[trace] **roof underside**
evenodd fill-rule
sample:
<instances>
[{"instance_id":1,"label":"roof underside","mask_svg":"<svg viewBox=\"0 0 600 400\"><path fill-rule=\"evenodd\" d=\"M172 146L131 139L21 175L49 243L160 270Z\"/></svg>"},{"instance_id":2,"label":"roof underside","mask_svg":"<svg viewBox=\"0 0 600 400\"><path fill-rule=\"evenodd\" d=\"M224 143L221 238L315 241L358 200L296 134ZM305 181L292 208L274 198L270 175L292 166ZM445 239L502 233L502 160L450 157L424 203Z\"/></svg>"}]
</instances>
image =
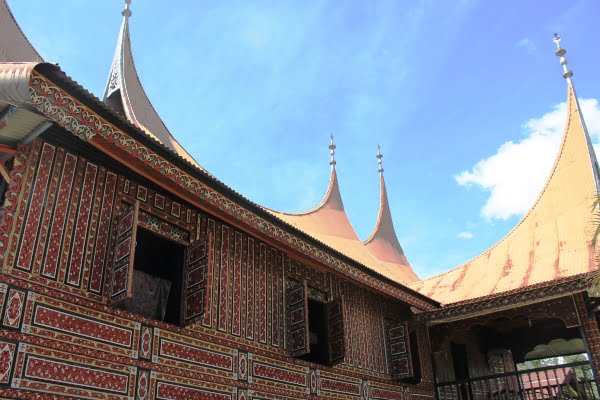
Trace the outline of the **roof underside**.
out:
<instances>
[{"instance_id":1,"label":"roof underside","mask_svg":"<svg viewBox=\"0 0 600 400\"><path fill-rule=\"evenodd\" d=\"M431 278L409 285L414 289L445 304L480 298L591 271L595 269L594 254L590 240L593 232L591 208L597 192L597 163L585 127L572 83L568 83L568 112L567 123L559 152L550 176L535 204L516 227L494 246L479 256L455 269Z\"/></svg>"}]
</instances>

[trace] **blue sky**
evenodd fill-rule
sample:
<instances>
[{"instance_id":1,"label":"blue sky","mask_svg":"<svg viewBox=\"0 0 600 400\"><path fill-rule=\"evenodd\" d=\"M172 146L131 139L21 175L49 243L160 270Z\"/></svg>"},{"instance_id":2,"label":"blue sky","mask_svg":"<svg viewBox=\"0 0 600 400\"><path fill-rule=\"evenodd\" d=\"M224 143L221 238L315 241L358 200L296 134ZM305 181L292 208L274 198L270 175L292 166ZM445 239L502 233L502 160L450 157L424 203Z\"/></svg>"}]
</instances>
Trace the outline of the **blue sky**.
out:
<instances>
[{"instance_id":1,"label":"blue sky","mask_svg":"<svg viewBox=\"0 0 600 400\"><path fill-rule=\"evenodd\" d=\"M326 190L329 173L327 145L330 131L336 136L338 176L346 210L360 238L366 238L375 223L378 203L377 144L381 144L389 198L397 234L413 267L422 278L455 267L490 247L513 227L534 200L554 160L564 121L565 86L551 34L560 32L582 105L594 143L600 142L600 53L600 3L595 0L565 1L303 1L186 1L132 0L130 25L137 70L149 97L170 130L204 167L230 186L257 203L283 211L302 211L318 203ZM77 0L9 0L9 5L25 33L46 60L59 63L63 70L97 96L103 93L121 21L122 1L85 2Z\"/></svg>"}]
</instances>

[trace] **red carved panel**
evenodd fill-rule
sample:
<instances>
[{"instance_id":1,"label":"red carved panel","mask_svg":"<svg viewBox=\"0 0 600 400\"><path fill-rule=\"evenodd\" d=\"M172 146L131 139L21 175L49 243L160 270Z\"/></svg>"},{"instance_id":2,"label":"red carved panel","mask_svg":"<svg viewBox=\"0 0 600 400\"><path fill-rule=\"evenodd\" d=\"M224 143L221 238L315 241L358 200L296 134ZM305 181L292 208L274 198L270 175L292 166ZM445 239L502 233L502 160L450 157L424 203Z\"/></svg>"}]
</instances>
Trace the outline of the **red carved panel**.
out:
<instances>
[{"instance_id":1,"label":"red carved panel","mask_svg":"<svg viewBox=\"0 0 600 400\"><path fill-rule=\"evenodd\" d=\"M152 328L148 326L142 326L141 331L140 337L139 356L141 358L150 359L152 354L152 343L153 337Z\"/></svg>"},{"instance_id":2,"label":"red carved panel","mask_svg":"<svg viewBox=\"0 0 600 400\"><path fill-rule=\"evenodd\" d=\"M138 375L137 392L137 399L141 400L145 400L149 398L148 393L149 395L149 389L148 387L150 379L150 375L149 371L144 370L140 370Z\"/></svg>"},{"instance_id":3,"label":"red carved panel","mask_svg":"<svg viewBox=\"0 0 600 400\"><path fill-rule=\"evenodd\" d=\"M259 333L258 338L261 343L267 343L267 281L266 262L267 252L266 245L261 242L259 246L260 251L259 254L259 277L258 303L259 307L258 311L259 327Z\"/></svg>"},{"instance_id":4,"label":"red carved panel","mask_svg":"<svg viewBox=\"0 0 600 400\"><path fill-rule=\"evenodd\" d=\"M271 281L272 287L272 313L271 317L272 325L272 345L279 348L280 342L280 297L281 299L280 292L281 288L280 284L281 274L281 253L277 251L273 248L271 253L272 259L271 263L272 269Z\"/></svg>"},{"instance_id":5,"label":"red carved panel","mask_svg":"<svg viewBox=\"0 0 600 400\"><path fill-rule=\"evenodd\" d=\"M76 215L79 204L79 198L83 182L86 163L84 160L80 160L77 164L73 186L69 199L69 206L67 212L67 217L59 251L59 262L57 270L57 280L63 282L70 262L71 256L70 250L73 237L73 230L75 229Z\"/></svg>"},{"instance_id":6,"label":"red carved panel","mask_svg":"<svg viewBox=\"0 0 600 400\"><path fill-rule=\"evenodd\" d=\"M98 321L53 309L39 304L35 309L33 320L34 325L79 335L89 338L105 341L114 344L130 348L132 345L132 330L120 328L116 326L103 323Z\"/></svg>"},{"instance_id":7,"label":"red carved panel","mask_svg":"<svg viewBox=\"0 0 600 400\"><path fill-rule=\"evenodd\" d=\"M240 336L241 332L241 297L242 295L241 291L242 287L241 283L242 277L241 273L242 263L242 234L236 230L235 234L233 262L233 282L232 305L232 311L231 332L233 335Z\"/></svg>"},{"instance_id":8,"label":"red carved panel","mask_svg":"<svg viewBox=\"0 0 600 400\"><path fill-rule=\"evenodd\" d=\"M16 347L14 343L0 341L0 384L8 384L12 370Z\"/></svg>"},{"instance_id":9,"label":"red carved panel","mask_svg":"<svg viewBox=\"0 0 600 400\"><path fill-rule=\"evenodd\" d=\"M91 387L102 390L124 393L127 393L129 376L113 372L104 371L84 366L73 365L38 357L29 356L26 363L24 376L28 378L46 380L58 381L70 385Z\"/></svg>"},{"instance_id":10,"label":"red carved panel","mask_svg":"<svg viewBox=\"0 0 600 400\"><path fill-rule=\"evenodd\" d=\"M44 143L42 150L33 188L33 192L28 202L29 209L28 210L25 224L25 228L22 235L22 240L19 251L19 255L15 267L30 271L34 252L35 243L38 236L38 230L42 213L44 209L44 200L46 196L48 188L48 182L50 175L56 147Z\"/></svg>"},{"instance_id":11,"label":"red carved panel","mask_svg":"<svg viewBox=\"0 0 600 400\"><path fill-rule=\"evenodd\" d=\"M117 177L115 174L108 172L106 178L104 192L102 196L96 245L90 276L89 289L93 292L99 293L102 291L103 275L108 254L108 247L116 189Z\"/></svg>"},{"instance_id":12,"label":"red carved panel","mask_svg":"<svg viewBox=\"0 0 600 400\"><path fill-rule=\"evenodd\" d=\"M320 390L344 394L348 394L356 396L360 395L361 391L361 387L360 384L346 381L321 377L320 382Z\"/></svg>"},{"instance_id":13,"label":"red carved panel","mask_svg":"<svg viewBox=\"0 0 600 400\"><path fill-rule=\"evenodd\" d=\"M158 382L155 399L160 400L172 400L176 399L197 400L232 400L232 394L219 393L195 388L163 382Z\"/></svg>"},{"instance_id":14,"label":"red carved panel","mask_svg":"<svg viewBox=\"0 0 600 400\"><path fill-rule=\"evenodd\" d=\"M54 279L57 273L61 243L65 230L65 226L69 204L69 200L74 180L77 163L77 158L71 154L66 154L60 181L56 203L52 219L48 244L47 243L46 255L42 271L42 275Z\"/></svg>"},{"instance_id":15,"label":"red carved panel","mask_svg":"<svg viewBox=\"0 0 600 400\"><path fill-rule=\"evenodd\" d=\"M371 387L371 396L373 399L392 400L404 400L406 397L402 391L395 390L391 390L375 387Z\"/></svg>"},{"instance_id":16,"label":"red carved panel","mask_svg":"<svg viewBox=\"0 0 600 400\"><path fill-rule=\"evenodd\" d=\"M254 361L252 364L253 366L252 373L254 377L283 382L289 384L306 387L307 385L307 374L281 368L275 366Z\"/></svg>"},{"instance_id":17,"label":"red carved panel","mask_svg":"<svg viewBox=\"0 0 600 400\"><path fill-rule=\"evenodd\" d=\"M74 286L79 286L81 279L86 241L88 240L88 228L90 220L90 215L93 201L94 189L98 168L95 164L88 163L86 167L81 195L79 202L79 207L76 225L74 233L71 255L67 277L67 283Z\"/></svg>"},{"instance_id":18,"label":"red carved panel","mask_svg":"<svg viewBox=\"0 0 600 400\"><path fill-rule=\"evenodd\" d=\"M233 357L225 354L221 354L214 351L210 351L199 348L160 338L160 351L159 355L196 364L204 365L233 372Z\"/></svg>"},{"instance_id":19,"label":"red carved panel","mask_svg":"<svg viewBox=\"0 0 600 400\"><path fill-rule=\"evenodd\" d=\"M21 318L23 314L23 310L25 298L25 293L21 291L13 289L10 289L7 299L6 304L5 312L3 322L4 325L11 328L18 328L20 324Z\"/></svg>"},{"instance_id":20,"label":"red carved panel","mask_svg":"<svg viewBox=\"0 0 600 400\"><path fill-rule=\"evenodd\" d=\"M219 278L219 293L218 316L218 329L221 331L227 331L227 317L229 309L229 295L228 297L229 289L230 245L230 228L225 225L221 225L221 242Z\"/></svg>"},{"instance_id":21,"label":"red carved panel","mask_svg":"<svg viewBox=\"0 0 600 400\"><path fill-rule=\"evenodd\" d=\"M254 288L255 284L255 241L251 238L248 238L248 240L246 278L246 301L247 305L246 322L246 337L249 339L254 339L255 303L254 299L255 292Z\"/></svg>"},{"instance_id":22,"label":"red carved panel","mask_svg":"<svg viewBox=\"0 0 600 400\"><path fill-rule=\"evenodd\" d=\"M212 327L213 306L216 302L214 300L213 279L215 268L215 250L217 246L216 242L215 223L213 219L208 219L204 216L202 216L202 226L205 227L205 234L212 244L209 249L207 269L206 286L207 291L206 298L205 311L203 315L202 322L203 326ZM197 218L201 218L200 213Z\"/></svg>"},{"instance_id":23,"label":"red carved panel","mask_svg":"<svg viewBox=\"0 0 600 400\"><path fill-rule=\"evenodd\" d=\"M39 229L35 253L34 254L31 272L35 274L39 274L41 267L43 254L45 251L47 245L47 241L51 224L57 192L57 188L61 179L63 162L65 157L65 151L58 147L52 169L51 175L48 183L47 194Z\"/></svg>"}]
</instances>

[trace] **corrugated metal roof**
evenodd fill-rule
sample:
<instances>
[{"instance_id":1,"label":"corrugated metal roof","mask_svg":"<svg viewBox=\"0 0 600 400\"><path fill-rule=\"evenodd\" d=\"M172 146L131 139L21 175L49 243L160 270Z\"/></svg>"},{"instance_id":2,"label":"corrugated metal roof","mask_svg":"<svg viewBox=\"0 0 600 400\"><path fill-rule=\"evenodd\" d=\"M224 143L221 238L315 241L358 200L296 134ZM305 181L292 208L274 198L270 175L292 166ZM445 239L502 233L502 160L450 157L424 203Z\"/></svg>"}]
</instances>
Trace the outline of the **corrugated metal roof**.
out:
<instances>
[{"instance_id":1,"label":"corrugated metal roof","mask_svg":"<svg viewBox=\"0 0 600 400\"><path fill-rule=\"evenodd\" d=\"M579 107L574 88L569 79L568 90L568 119L560 149L554 166L545 186L534 205L517 226L493 247L474 259L450 271L410 285L414 289L445 304L480 298L587 272L596 269L591 241L593 231L591 207L598 190L597 185L598 177L596 161Z\"/></svg>"}]
</instances>

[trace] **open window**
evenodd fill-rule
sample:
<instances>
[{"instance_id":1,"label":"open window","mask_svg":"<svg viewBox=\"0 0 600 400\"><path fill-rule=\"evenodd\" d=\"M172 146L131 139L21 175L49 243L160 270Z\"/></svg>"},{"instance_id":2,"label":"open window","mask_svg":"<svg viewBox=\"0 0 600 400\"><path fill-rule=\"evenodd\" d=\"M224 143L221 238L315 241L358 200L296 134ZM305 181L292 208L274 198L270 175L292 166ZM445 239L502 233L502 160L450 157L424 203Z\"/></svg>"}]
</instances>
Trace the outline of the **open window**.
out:
<instances>
[{"instance_id":1,"label":"open window","mask_svg":"<svg viewBox=\"0 0 600 400\"><path fill-rule=\"evenodd\" d=\"M305 282L289 280L287 286L286 301L288 329L287 336L288 341L287 347L291 355L310 362L326 365L332 365L342 362L344 358L344 335L342 303L337 300L326 302L308 297L308 289Z\"/></svg>"},{"instance_id":2,"label":"open window","mask_svg":"<svg viewBox=\"0 0 600 400\"><path fill-rule=\"evenodd\" d=\"M173 241L138 225L139 202L133 204L123 203L123 211L118 223L114 265L109 301L120 308L156 320L178 325L193 323L204 312L205 279L208 248L208 241L198 241L187 246Z\"/></svg>"}]
</instances>

